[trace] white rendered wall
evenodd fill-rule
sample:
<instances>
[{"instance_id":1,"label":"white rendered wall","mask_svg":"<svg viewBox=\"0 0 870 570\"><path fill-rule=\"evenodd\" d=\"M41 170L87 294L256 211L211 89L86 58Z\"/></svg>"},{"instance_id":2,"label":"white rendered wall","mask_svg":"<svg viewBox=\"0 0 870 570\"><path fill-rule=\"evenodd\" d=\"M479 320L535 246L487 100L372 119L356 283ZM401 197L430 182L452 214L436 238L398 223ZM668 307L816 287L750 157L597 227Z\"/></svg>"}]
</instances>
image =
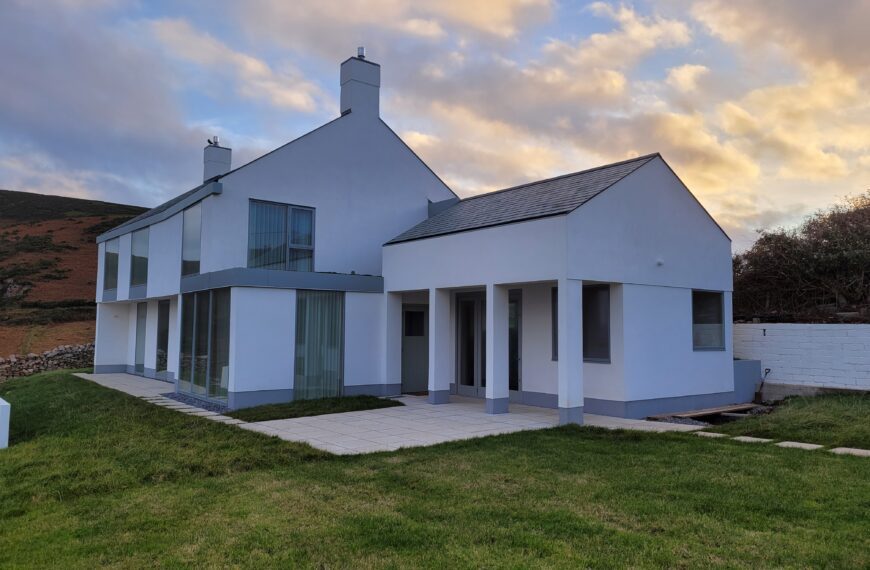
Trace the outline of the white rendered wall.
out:
<instances>
[{"instance_id":1,"label":"white rendered wall","mask_svg":"<svg viewBox=\"0 0 870 570\"><path fill-rule=\"evenodd\" d=\"M236 392L271 390L288 390L293 388L296 291L292 290L234 287L231 291L230 343L230 368L229 391Z\"/></svg>"},{"instance_id":2,"label":"white rendered wall","mask_svg":"<svg viewBox=\"0 0 870 570\"><path fill-rule=\"evenodd\" d=\"M206 198L202 203L202 273L247 265L247 252L249 199L260 199L315 208L315 271L381 275L381 244L428 217L428 200L439 201L455 197L447 188L375 115L350 113L262 157L222 179L224 193Z\"/></svg>"},{"instance_id":3,"label":"white rendered wall","mask_svg":"<svg viewBox=\"0 0 870 570\"><path fill-rule=\"evenodd\" d=\"M383 354L386 349L382 332L385 327L385 298L383 294L360 293L349 293L345 293L344 377L344 386L368 385L381 383L385 377Z\"/></svg>"},{"instance_id":4,"label":"white rendered wall","mask_svg":"<svg viewBox=\"0 0 870 570\"><path fill-rule=\"evenodd\" d=\"M656 158L592 199L567 216L568 278L598 281L657 285L726 291L732 291L731 242L660 158Z\"/></svg>"},{"instance_id":5,"label":"white rendered wall","mask_svg":"<svg viewBox=\"0 0 870 570\"><path fill-rule=\"evenodd\" d=\"M610 363L594 362L584 362L583 367L584 397L608 400L625 401L625 367L623 297L624 290L622 284L610 284Z\"/></svg>"},{"instance_id":6,"label":"white rendered wall","mask_svg":"<svg viewBox=\"0 0 870 570\"><path fill-rule=\"evenodd\" d=\"M174 296L170 298L169 320L169 332L167 362L167 370L173 374L173 378L178 378L178 373L180 342L180 335L181 327L179 309L179 296Z\"/></svg>"},{"instance_id":7,"label":"white rendered wall","mask_svg":"<svg viewBox=\"0 0 870 570\"><path fill-rule=\"evenodd\" d=\"M870 324L784 324L774 323L746 324L734 324L734 353L737 358L744 359L761 360L762 369L770 367L771 373L766 377L766 382L819 387L870 390Z\"/></svg>"},{"instance_id":8,"label":"white rendered wall","mask_svg":"<svg viewBox=\"0 0 870 570\"><path fill-rule=\"evenodd\" d=\"M133 366L135 363L135 351L137 336L137 307L140 302L147 302L144 300L125 303L128 310L128 331L127 354L125 364ZM148 333L147 322L146 320L146 339Z\"/></svg>"},{"instance_id":9,"label":"white rendered wall","mask_svg":"<svg viewBox=\"0 0 870 570\"><path fill-rule=\"evenodd\" d=\"M129 306L125 303L101 303L97 305L96 330L96 337L94 362L95 366L104 365L119 365L127 363L129 327Z\"/></svg>"},{"instance_id":10,"label":"white rendered wall","mask_svg":"<svg viewBox=\"0 0 870 570\"><path fill-rule=\"evenodd\" d=\"M554 280L565 272L564 228L565 216L556 216L538 220L507 225L390 245L383 248L385 291L406 291L419 289L460 287L474 285L513 283Z\"/></svg>"},{"instance_id":11,"label":"white rendered wall","mask_svg":"<svg viewBox=\"0 0 870 570\"><path fill-rule=\"evenodd\" d=\"M692 290L683 288L633 285L623 285L625 373L625 401L728 392L734 390L733 359L730 319L726 318L724 325L725 350L711 350L697 351L693 349L692 326ZM731 316L731 294L724 295L725 315Z\"/></svg>"},{"instance_id":12,"label":"white rendered wall","mask_svg":"<svg viewBox=\"0 0 870 570\"><path fill-rule=\"evenodd\" d=\"M180 276L182 233L182 214L179 213L162 222L150 226L149 235L149 251L147 293L147 297L159 297L178 294L180 287Z\"/></svg>"},{"instance_id":13,"label":"white rendered wall","mask_svg":"<svg viewBox=\"0 0 870 570\"><path fill-rule=\"evenodd\" d=\"M144 368L152 370L156 370L157 328L158 312L158 304L156 300L148 300L147 305L146 332L144 364Z\"/></svg>"},{"instance_id":14,"label":"white rendered wall","mask_svg":"<svg viewBox=\"0 0 870 570\"><path fill-rule=\"evenodd\" d=\"M552 359L552 335L551 290L556 282L523 285L519 287L522 291L522 311L521 315L522 325L521 351L522 355L522 381L521 386L523 391L557 395L557 385L558 363Z\"/></svg>"}]
</instances>

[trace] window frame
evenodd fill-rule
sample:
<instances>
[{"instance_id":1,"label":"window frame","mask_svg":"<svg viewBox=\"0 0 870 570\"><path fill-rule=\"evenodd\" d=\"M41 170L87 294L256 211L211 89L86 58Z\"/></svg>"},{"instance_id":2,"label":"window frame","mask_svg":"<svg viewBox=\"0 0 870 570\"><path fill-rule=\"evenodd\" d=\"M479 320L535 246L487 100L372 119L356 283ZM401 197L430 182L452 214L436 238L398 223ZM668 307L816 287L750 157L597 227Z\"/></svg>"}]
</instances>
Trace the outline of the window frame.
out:
<instances>
[{"instance_id":1,"label":"window frame","mask_svg":"<svg viewBox=\"0 0 870 570\"><path fill-rule=\"evenodd\" d=\"M248 235L247 251L250 252L250 238L251 234L250 221L250 208L252 203L258 203L275 205L285 207L285 213L284 244L285 254L284 268L276 270L293 271L301 271L296 269L291 268L291 262L290 250L306 250L311 252L311 272L315 271L316 222L316 208L297 204L279 202L254 198L249 198ZM291 243L292 233L292 214L294 209L299 210L311 211L311 245ZM264 269L260 267L253 267L247 264L247 268Z\"/></svg>"},{"instance_id":2,"label":"window frame","mask_svg":"<svg viewBox=\"0 0 870 570\"><path fill-rule=\"evenodd\" d=\"M725 295L724 291L697 289L691 289L690 321L691 325L692 347L694 352L720 352L726 350L725 321ZM720 337L722 342L720 346L697 346L695 343L694 327L696 326L695 319L695 293L718 294L720 306L720 320L719 325L721 333Z\"/></svg>"},{"instance_id":3,"label":"window frame","mask_svg":"<svg viewBox=\"0 0 870 570\"><path fill-rule=\"evenodd\" d=\"M611 288L610 284L604 283L595 283L582 286L583 292L583 312L582 316L583 322L583 343L585 343L587 338L585 327L587 311L585 306L587 290L594 289L598 289L606 291L607 303L607 325L606 329L607 345L607 358L595 357L586 357L585 345L583 348L583 362L606 364L611 364L612 360L612 349L611 336L612 332L611 319Z\"/></svg>"}]
</instances>

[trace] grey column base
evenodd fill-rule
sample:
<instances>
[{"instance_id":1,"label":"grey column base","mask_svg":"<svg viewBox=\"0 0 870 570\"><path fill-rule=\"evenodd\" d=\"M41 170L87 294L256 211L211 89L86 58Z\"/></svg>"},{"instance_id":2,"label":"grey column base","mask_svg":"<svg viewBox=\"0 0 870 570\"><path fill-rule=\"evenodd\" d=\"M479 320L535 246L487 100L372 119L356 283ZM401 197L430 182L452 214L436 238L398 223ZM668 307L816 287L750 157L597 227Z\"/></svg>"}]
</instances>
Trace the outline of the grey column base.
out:
<instances>
[{"instance_id":1,"label":"grey column base","mask_svg":"<svg viewBox=\"0 0 870 570\"><path fill-rule=\"evenodd\" d=\"M99 365L94 365L94 373L97 374L120 373L127 373L127 365L123 364L114 364L110 365L104 364Z\"/></svg>"},{"instance_id":2,"label":"grey column base","mask_svg":"<svg viewBox=\"0 0 870 570\"><path fill-rule=\"evenodd\" d=\"M450 390L430 390L428 393L428 402L431 404L445 404L449 403Z\"/></svg>"},{"instance_id":3,"label":"grey column base","mask_svg":"<svg viewBox=\"0 0 870 570\"><path fill-rule=\"evenodd\" d=\"M508 413L509 409L509 398L496 398L492 399L488 398L485 401L486 413L491 414L499 414Z\"/></svg>"},{"instance_id":4,"label":"grey column base","mask_svg":"<svg viewBox=\"0 0 870 570\"><path fill-rule=\"evenodd\" d=\"M268 404L283 403L294 401L294 389L277 389L275 390L267 390L236 392L229 391L227 403L229 408L235 410L235 409L251 407Z\"/></svg>"},{"instance_id":5,"label":"grey column base","mask_svg":"<svg viewBox=\"0 0 870 570\"><path fill-rule=\"evenodd\" d=\"M583 425L583 406L578 406L580 407L566 408L559 407L559 424L562 425L572 424L579 425Z\"/></svg>"},{"instance_id":6,"label":"grey column base","mask_svg":"<svg viewBox=\"0 0 870 570\"><path fill-rule=\"evenodd\" d=\"M401 384L370 384L368 385L352 385L343 387L343 396L349 396L370 395L382 397L401 395Z\"/></svg>"}]
</instances>

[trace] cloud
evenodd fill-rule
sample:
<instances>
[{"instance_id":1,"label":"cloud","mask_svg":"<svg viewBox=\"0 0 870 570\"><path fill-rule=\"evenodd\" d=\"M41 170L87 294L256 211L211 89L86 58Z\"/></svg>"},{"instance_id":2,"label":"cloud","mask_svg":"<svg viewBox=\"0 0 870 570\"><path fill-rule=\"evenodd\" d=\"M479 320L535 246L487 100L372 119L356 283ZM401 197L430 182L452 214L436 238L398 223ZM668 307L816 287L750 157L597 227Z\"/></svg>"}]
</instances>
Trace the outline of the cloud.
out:
<instances>
[{"instance_id":1,"label":"cloud","mask_svg":"<svg viewBox=\"0 0 870 570\"><path fill-rule=\"evenodd\" d=\"M699 80L710 72L709 68L703 65L691 64L685 64L677 67L669 68L666 83L673 88L680 92L685 93L693 92L697 89Z\"/></svg>"}]
</instances>

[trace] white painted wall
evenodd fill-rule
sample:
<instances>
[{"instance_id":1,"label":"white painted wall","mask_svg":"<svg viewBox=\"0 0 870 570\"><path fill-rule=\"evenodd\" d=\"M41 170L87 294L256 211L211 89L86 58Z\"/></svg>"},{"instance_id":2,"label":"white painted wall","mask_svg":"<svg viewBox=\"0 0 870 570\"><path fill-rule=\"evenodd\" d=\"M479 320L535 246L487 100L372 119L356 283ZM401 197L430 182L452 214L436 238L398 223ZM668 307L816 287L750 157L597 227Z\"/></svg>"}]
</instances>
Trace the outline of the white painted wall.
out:
<instances>
[{"instance_id":1,"label":"white painted wall","mask_svg":"<svg viewBox=\"0 0 870 570\"><path fill-rule=\"evenodd\" d=\"M126 304L128 315L128 332L127 355L125 363L132 366L135 362L135 351L137 336L137 304L145 301L135 301ZM146 325L146 335L148 330Z\"/></svg>"},{"instance_id":2,"label":"white painted wall","mask_svg":"<svg viewBox=\"0 0 870 570\"><path fill-rule=\"evenodd\" d=\"M603 192L567 216L568 278L610 282L658 285L727 291L732 291L731 242L660 158L656 158Z\"/></svg>"},{"instance_id":3,"label":"white painted wall","mask_svg":"<svg viewBox=\"0 0 870 570\"><path fill-rule=\"evenodd\" d=\"M385 295L366 293L353 293L349 292L345 294L344 386L370 385L382 383L385 376L383 353L386 349L382 332L385 328Z\"/></svg>"},{"instance_id":4,"label":"white painted wall","mask_svg":"<svg viewBox=\"0 0 870 570\"><path fill-rule=\"evenodd\" d=\"M229 391L235 392L269 390L284 390L293 388L296 291L292 290L234 287L231 292L230 341L230 368Z\"/></svg>"},{"instance_id":5,"label":"white painted wall","mask_svg":"<svg viewBox=\"0 0 870 570\"><path fill-rule=\"evenodd\" d=\"M315 208L315 271L381 275L381 244L426 218L428 214L428 199L438 201L455 197L447 188L375 115L350 113L262 157L222 179L224 193L206 198L202 203L202 273L247 265L248 203L252 198L306 206Z\"/></svg>"},{"instance_id":6,"label":"white painted wall","mask_svg":"<svg viewBox=\"0 0 870 570\"><path fill-rule=\"evenodd\" d=\"M167 357L167 370L173 374L173 378L178 378L179 371L180 333L180 296L174 296L170 298L169 321L168 356Z\"/></svg>"},{"instance_id":7,"label":"white painted wall","mask_svg":"<svg viewBox=\"0 0 870 570\"><path fill-rule=\"evenodd\" d=\"M684 288L632 285L623 285L625 372L625 401L726 392L733 390L733 358L730 319L724 319L725 351L694 351L692 336L692 290ZM731 316L731 294L725 293L725 315Z\"/></svg>"},{"instance_id":8,"label":"white painted wall","mask_svg":"<svg viewBox=\"0 0 870 570\"><path fill-rule=\"evenodd\" d=\"M182 231L183 215L179 213L162 222L150 226L147 292L148 297L161 297L178 294L180 286Z\"/></svg>"},{"instance_id":9,"label":"white painted wall","mask_svg":"<svg viewBox=\"0 0 870 570\"><path fill-rule=\"evenodd\" d=\"M156 370L157 329L158 313L157 300L149 300L147 304L146 333L144 365L146 369Z\"/></svg>"},{"instance_id":10,"label":"white painted wall","mask_svg":"<svg viewBox=\"0 0 870 570\"><path fill-rule=\"evenodd\" d=\"M622 284L610 284L610 348L611 358L609 363L593 362L584 362L583 367L584 397L590 398L621 401L625 401L626 388L625 375L625 357L624 340L625 336L624 325L623 300L624 290Z\"/></svg>"},{"instance_id":11,"label":"white painted wall","mask_svg":"<svg viewBox=\"0 0 870 570\"><path fill-rule=\"evenodd\" d=\"M115 303L101 303L97 305L96 330L96 337L101 340L95 344L94 365L118 365L127 363L129 327L129 308L127 304Z\"/></svg>"},{"instance_id":12,"label":"white painted wall","mask_svg":"<svg viewBox=\"0 0 870 570\"><path fill-rule=\"evenodd\" d=\"M743 359L761 360L762 368L771 368L766 382L819 387L870 390L870 324L833 324L737 323L734 327L733 337L735 357Z\"/></svg>"},{"instance_id":13,"label":"white painted wall","mask_svg":"<svg viewBox=\"0 0 870 570\"><path fill-rule=\"evenodd\" d=\"M390 245L383 248L385 289L389 291L405 291L418 289L459 287L492 283L517 283L557 279L565 270L564 239L565 215L542 219Z\"/></svg>"},{"instance_id":14,"label":"white painted wall","mask_svg":"<svg viewBox=\"0 0 870 570\"><path fill-rule=\"evenodd\" d=\"M522 363L522 391L552 394L557 394L557 383L558 363L552 359L551 289L556 283L546 283L529 284L521 286L522 293L522 337L521 341Z\"/></svg>"}]
</instances>

